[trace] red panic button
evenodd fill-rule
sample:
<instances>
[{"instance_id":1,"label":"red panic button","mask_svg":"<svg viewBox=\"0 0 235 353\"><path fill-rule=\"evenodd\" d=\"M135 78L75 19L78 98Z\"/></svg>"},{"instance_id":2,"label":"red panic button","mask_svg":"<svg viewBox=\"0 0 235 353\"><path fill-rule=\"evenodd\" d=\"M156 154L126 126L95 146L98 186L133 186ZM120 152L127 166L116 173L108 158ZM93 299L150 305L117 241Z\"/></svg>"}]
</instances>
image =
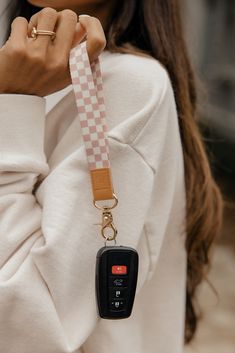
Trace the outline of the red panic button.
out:
<instances>
[{"instance_id":1,"label":"red panic button","mask_svg":"<svg viewBox=\"0 0 235 353\"><path fill-rule=\"evenodd\" d=\"M127 266L121 265L114 265L116 266L112 266L112 274L121 275L127 274Z\"/></svg>"}]
</instances>

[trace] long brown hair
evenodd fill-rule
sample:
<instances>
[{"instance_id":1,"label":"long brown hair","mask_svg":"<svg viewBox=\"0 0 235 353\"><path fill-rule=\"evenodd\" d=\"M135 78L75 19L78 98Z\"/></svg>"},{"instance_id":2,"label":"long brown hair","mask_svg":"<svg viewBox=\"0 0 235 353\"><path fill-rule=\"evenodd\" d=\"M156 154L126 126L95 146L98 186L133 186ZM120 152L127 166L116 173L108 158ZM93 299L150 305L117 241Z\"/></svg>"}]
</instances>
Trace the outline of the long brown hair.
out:
<instances>
[{"instance_id":1,"label":"long brown hair","mask_svg":"<svg viewBox=\"0 0 235 353\"><path fill-rule=\"evenodd\" d=\"M117 1L117 5L110 18L110 22L106 33L107 41L107 49L113 52L134 53L138 54L145 53L155 58L164 65L168 72L174 89L184 155L187 204L187 217L186 228L187 236L185 245L187 250L187 280L185 338L186 343L190 342L196 332L199 312L196 300L196 289L205 276L210 264L210 254L211 246L221 226L223 200L219 190L213 178L203 142L196 121L197 95L194 75L187 51L183 35L179 5L179 0L126 0L124 1ZM20 14L28 17L38 9L28 4L26 0L22 0L18 2L21 7Z\"/></svg>"}]
</instances>

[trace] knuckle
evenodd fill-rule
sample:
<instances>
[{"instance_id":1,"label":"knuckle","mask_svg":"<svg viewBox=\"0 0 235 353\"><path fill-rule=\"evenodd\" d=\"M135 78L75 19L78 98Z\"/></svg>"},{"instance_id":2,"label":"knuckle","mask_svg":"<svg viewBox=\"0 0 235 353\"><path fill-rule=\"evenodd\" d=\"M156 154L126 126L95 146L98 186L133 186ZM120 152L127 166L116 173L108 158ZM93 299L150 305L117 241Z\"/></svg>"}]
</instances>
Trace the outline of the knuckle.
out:
<instances>
[{"instance_id":1,"label":"knuckle","mask_svg":"<svg viewBox=\"0 0 235 353\"><path fill-rule=\"evenodd\" d=\"M40 16L44 16L50 19L55 19L57 16L57 11L55 9L48 7L43 8L40 12Z\"/></svg>"},{"instance_id":2,"label":"knuckle","mask_svg":"<svg viewBox=\"0 0 235 353\"><path fill-rule=\"evenodd\" d=\"M103 29L102 25L100 21L97 17L91 17L91 21L92 19L93 23L95 23L95 25L99 28L101 29L99 30L103 30Z\"/></svg>"},{"instance_id":3,"label":"knuckle","mask_svg":"<svg viewBox=\"0 0 235 353\"><path fill-rule=\"evenodd\" d=\"M67 70L68 65L68 61L67 58L60 57L59 59L58 57L58 59L54 61L53 66L53 70L56 70L54 71L62 73Z\"/></svg>"},{"instance_id":4,"label":"knuckle","mask_svg":"<svg viewBox=\"0 0 235 353\"><path fill-rule=\"evenodd\" d=\"M13 26L23 23L27 23L27 22L26 18L25 18L21 16L16 16L18 17L15 17L11 24L11 26Z\"/></svg>"},{"instance_id":5,"label":"knuckle","mask_svg":"<svg viewBox=\"0 0 235 353\"><path fill-rule=\"evenodd\" d=\"M45 61L45 56L35 50L33 53L30 53L29 59L32 64L40 68L41 68L45 67L46 59Z\"/></svg>"},{"instance_id":6,"label":"knuckle","mask_svg":"<svg viewBox=\"0 0 235 353\"><path fill-rule=\"evenodd\" d=\"M106 39L104 35L99 34L95 34L91 39L91 45L95 47L98 50L103 50L105 48L106 44Z\"/></svg>"},{"instance_id":7,"label":"knuckle","mask_svg":"<svg viewBox=\"0 0 235 353\"><path fill-rule=\"evenodd\" d=\"M62 18L66 18L68 20L75 22L77 22L78 16L77 18L77 14L73 11L69 9L64 9L66 10L62 10L61 13Z\"/></svg>"},{"instance_id":8,"label":"knuckle","mask_svg":"<svg viewBox=\"0 0 235 353\"><path fill-rule=\"evenodd\" d=\"M91 16L92 21L97 22L99 24L101 24L100 20L96 17L95 16Z\"/></svg>"},{"instance_id":9,"label":"knuckle","mask_svg":"<svg viewBox=\"0 0 235 353\"><path fill-rule=\"evenodd\" d=\"M8 54L13 58L19 60L25 59L27 55L25 47L18 45L14 43L9 43L8 46Z\"/></svg>"},{"instance_id":10,"label":"knuckle","mask_svg":"<svg viewBox=\"0 0 235 353\"><path fill-rule=\"evenodd\" d=\"M36 21L35 20L40 16L38 14L34 14L33 17L32 15L29 21L29 25L32 25L33 26Z\"/></svg>"}]
</instances>

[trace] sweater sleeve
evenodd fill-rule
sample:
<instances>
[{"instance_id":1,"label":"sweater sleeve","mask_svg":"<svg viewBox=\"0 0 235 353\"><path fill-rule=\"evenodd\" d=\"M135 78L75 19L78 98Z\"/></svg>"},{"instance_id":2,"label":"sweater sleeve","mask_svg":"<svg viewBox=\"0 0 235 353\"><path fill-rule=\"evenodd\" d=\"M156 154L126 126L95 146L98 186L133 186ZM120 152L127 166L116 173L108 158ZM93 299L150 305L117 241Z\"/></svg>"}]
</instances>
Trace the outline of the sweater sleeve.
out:
<instances>
[{"instance_id":1,"label":"sweater sleeve","mask_svg":"<svg viewBox=\"0 0 235 353\"><path fill-rule=\"evenodd\" d=\"M23 262L32 243L36 241L40 233L41 209L32 192L37 179L40 175L45 177L48 173L49 169L43 150L44 129L45 117L45 104L44 99L36 96L11 94L1 94L0 97L0 265L1 269L0 276L1 280L11 277L19 262ZM10 260L13 265L11 274L6 270L7 266L5 266ZM11 247L14 243L14 249Z\"/></svg>"},{"instance_id":2,"label":"sweater sleeve","mask_svg":"<svg viewBox=\"0 0 235 353\"><path fill-rule=\"evenodd\" d=\"M12 94L0 94L0 101L0 351L9 353L44 352L61 352L61 336L57 333L61 330L52 301L48 301L48 290L45 283L34 265L30 256L30 251L35 244L43 242L41 227L41 221L42 209L32 192L35 184L39 176L44 177L48 176L49 169L43 149L45 120L45 99L36 96ZM38 350L37 345L42 340L45 347L49 347L53 344L49 335L54 335L53 350Z\"/></svg>"}]
</instances>

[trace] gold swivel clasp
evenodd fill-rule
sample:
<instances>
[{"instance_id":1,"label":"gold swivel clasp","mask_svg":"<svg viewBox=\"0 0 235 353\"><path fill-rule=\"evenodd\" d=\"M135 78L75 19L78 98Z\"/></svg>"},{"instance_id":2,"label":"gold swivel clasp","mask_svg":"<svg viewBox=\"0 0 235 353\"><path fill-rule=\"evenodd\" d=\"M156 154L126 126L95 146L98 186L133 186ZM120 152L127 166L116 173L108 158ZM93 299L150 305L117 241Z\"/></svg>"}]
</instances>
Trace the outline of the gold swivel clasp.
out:
<instances>
[{"instance_id":1,"label":"gold swivel clasp","mask_svg":"<svg viewBox=\"0 0 235 353\"><path fill-rule=\"evenodd\" d=\"M117 234L117 230L115 226L114 226L112 213L111 213L110 209L114 208L117 205L118 201L118 200L115 194L113 194L114 198L115 201L113 206L101 206L101 207L97 205L96 201L94 201L94 203L95 207L101 210L102 210L102 221L101 225L99 222L98 224L102 226L101 231L102 237L107 241L111 241L116 239ZM108 229L110 229L112 233L108 235L104 233L106 232L105 231Z\"/></svg>"},{"instance_id":2,"label":"gold swivel clasp","mask_svg":"<svg viewBox=\"0 0 235 353\"><path fill-rule=\"evenodd\" d=\"M101 233L104 238L109 241L114 240L116 240L115 239L117 235L117 230L113 223L113 219L112 215L110 211L104 209L102 216L102 224ZM105 230L108 229L109 227L112 231L112 233L111 235L107 235L105 234Z\"/></svg>"}]
</instances>

